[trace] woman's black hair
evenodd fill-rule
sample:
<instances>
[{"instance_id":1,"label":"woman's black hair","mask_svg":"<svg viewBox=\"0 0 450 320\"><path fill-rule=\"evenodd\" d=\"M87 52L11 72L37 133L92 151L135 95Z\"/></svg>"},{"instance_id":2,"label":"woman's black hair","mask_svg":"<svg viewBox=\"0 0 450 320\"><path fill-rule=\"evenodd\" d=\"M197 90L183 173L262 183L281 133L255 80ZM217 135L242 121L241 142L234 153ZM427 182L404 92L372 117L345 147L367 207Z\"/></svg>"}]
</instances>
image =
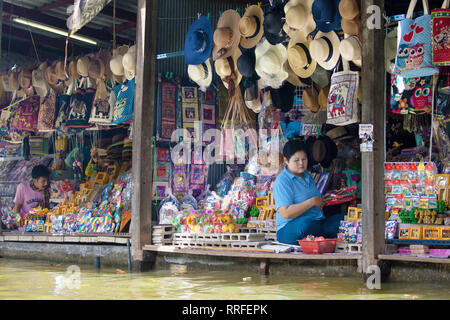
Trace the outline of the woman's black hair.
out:
<instances>
[{"instance_id":1,"label":"woman's black hair","mask_svg":"<svg viewBox=\"0 0 450 320\"><path fill-rule=\"evenodd\" d=\"M48 168L46 166L42 165L37 165L33 167L31 174L33 179L37 179L41 177L47 178L50 176L50 172Z\"/></svg>"},{"instance_id":2,"label":"woman's black hair","mask_svg":"<svg viewBox=\"0 0 450 320\"><path fill-rule=\"evenodd\" d=\"M283 150L283 154L285 158L289 161L290 159L296 152L301 151L305 152L308 155L306 144L302 141L296 140L290 140L284 145ZM308 156L308 160L309 160L309 156Z\"/></svg>"}]
</instances>

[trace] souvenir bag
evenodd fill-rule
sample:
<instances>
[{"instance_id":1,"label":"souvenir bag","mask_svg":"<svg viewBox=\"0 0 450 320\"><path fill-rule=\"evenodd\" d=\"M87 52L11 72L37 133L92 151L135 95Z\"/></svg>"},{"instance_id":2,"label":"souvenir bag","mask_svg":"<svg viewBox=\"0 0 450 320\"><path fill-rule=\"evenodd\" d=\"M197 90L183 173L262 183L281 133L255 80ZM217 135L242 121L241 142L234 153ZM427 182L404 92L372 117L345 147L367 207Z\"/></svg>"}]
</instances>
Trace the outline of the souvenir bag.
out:
<instances>
[{"instance_id":1,"label":"souvenir bag","mask_svg":"<svg viewBox=\"0 0 450 320\"><path fill-rule=\"evenodd\" d=\"M69 95L63 94L65 95L60 95L56 96L57 114L55 122L55 129L62 129L62 128L64 124L67 119L68 109L69 109L70 101L71 96Z\"/></svg>"},{"instance_id":2,"label":"souvenir bag","mask_svg":"<svg viewBox=\"0 0 450 320\"><path fill-rule=\"evenodd\" d=\"M332 73L330 88L327 105L327 124L330 124L338 126L342 126L359 122L358 107L358 100L357 100L359 80L359 73L354 71L349 71L347 63L344 63L344 71Z\"/></svg>"},{"instance_id":3,"label":"souvenir bag","mask_svg":"<svg viewBox=\"0 0 450 320\"><path fill-rule=\"evenodd\" d=\"M90 118L88 123L96 123L104 125L111 124L113 117L113 110L116 101L113 89L107 88L107 96L103 98L96 94Z\"/></svg>"},{"instance_id":4,"label":"souvenir bag","mask_svg":"<svg viewBox=\"0 0 450 320\"><path fill-rule=\"evenodd\" d=\"M56 94L53 92L43 98L39 112L38 117L38 130L42 132L48 131L52 131L55 129L56 113Z\"/></svg>"},{"instance_id":5,"label":"souvenir bag","mask_svg":"<svg viewBox=\"0 0 450 320\"><path fill-rule=\"evenodd\" d=\"M432 54L433 64L438 65L450 65L450 45L449 41L450 31L450 17L449 0L445 0L443 3L442 8L438 9L434 9L431 11L432 19L432 48L433 46Z\"/></svg>"},{"instance_id":6,"label":"souvenir bag","mask_svg":"<svg viewBox=\"0 0 450 320\"><path fill-rule=\"evenodd\" d=\"M89 121L92 109L94 99L95 95L95 90L91 88L83 89L83 83L85 79L83 79L79 87L75 90L71 96L70 103L68 110L67 119L65 123L66 127L73 128L85 128L90 126Z\"/></svg>"},{"instance_id":7,"label":"souvenir bag","mask_svg":"<svg viewBox=\"0 0 450 320\"><path fill-rule=\"evenodd\" d=\"M18 101L15 108L14 115L11 122L11 129L23 131L37 132L37 127L39 111L40 103L40 97L36 95Z\"/></svg>"},{"instance_id":8,"label":"souvenir bag","mask_svg":"<svg viewBox=\"0 0 450 320\"><path fill-rule=\"evenodd\" d=\"M409 113L416 114L425 114L423 113L431 114L432 109L433 89L432 77L430 76L413 78L404 78L398 75L391 74L391 93L390 102L391 112L395 114L403 114L405 115Z\"/></svg>"},{"instance_id":9,"label":"souvenir bag","mask_svg":"<svg viewBox=\"0 0 450 320\"><path fill-rule=\"evenodd\" d=\"M131 80L129 80L121 84L118 92L116 98L116 102L114 107L112 124L118 124L128 122L132 120L133 116L134 97L135 87L135 80L134 78Z\"/></svg>"},{"instance_id":10,"label":"souvenir bag","mask_svg":"<svg viewBox=\"0 0 450 320\"><path fill-rule=\"evenodd\" d=\"M176 193L182 193L186 192L187 186L186 187L187 181L186 169L185 166L174 166L173 177L173 191Z\"/></svg>"},{"instance_id":11,"label":"souvenir bag","mask_svg":"<svg viewBox=\"0 0 450 320\"><path fill-rule=\"evenodd\" d=\"M428 76L438 73L438 69L432 63L432 44L431 17L427 0L422 1L424 9L424 15L412 20L413 13L417 0L411 0L406 17L407 18L399 22L398 35L399 42L398 43L396 60L395 64L394 73L406 78L411 78L415 77Z\"/></svg>"}]
</instances>

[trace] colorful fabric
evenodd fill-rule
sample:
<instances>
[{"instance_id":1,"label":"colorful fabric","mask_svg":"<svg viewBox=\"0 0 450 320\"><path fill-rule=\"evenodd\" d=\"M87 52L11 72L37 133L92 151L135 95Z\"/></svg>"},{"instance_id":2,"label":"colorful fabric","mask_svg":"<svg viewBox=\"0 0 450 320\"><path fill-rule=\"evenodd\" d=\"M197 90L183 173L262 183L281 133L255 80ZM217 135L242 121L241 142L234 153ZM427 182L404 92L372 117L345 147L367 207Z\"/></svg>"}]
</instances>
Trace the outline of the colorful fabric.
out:
<instances>
[{"instance_id":1,"label":"colorful fabric","mask_svg":"<svg viewBox=\"0 0 450 320\"><path fill-rule=\"evenodd\" d=\"M450 65L450 9L445 8L441 8L432 10L432 36L433 38L432 43L432 56L433 64L438 65Z\"/></svg>"},{"instance_id":2,"label":"colorful fabric","mask_svg":"<svg viewBox=\"0 0 450 320\"><path fill-rule=\"evenodd\" d=\"M395 114L406 114L410 113L417 114L425 114L423 113L431 114L432 110L433 89L432 76L412 78L405 78L391 73L391 91L390 100L391 112Z\"/></svg>"},{"instance_id":3,"label":"colorful fabric","mask_svg":"<svg viewBox=\"0 0 450 320\"><path fill-rule=\"evenodd\" d=\"M95 89L80 89L75 90L71 97L68 114L67 115L66 126L74 128L75 127L82 128L89 127L89 120L91 113L95 96Z\"/></svg>"},{"instance_id":4,"label":"colorful fabric","mask_svg":"<svg viewBox=\"0 0 450 320\"><path fill-rule=\"evenodd\" d=\"M11 122L11 128L13 129L33 132L37 132L37 126L39 113L40 101L40 96L32 96L22 100L17 103L15 107L14 116Z\"/></svg>"},{"instance_id":5,"label":"colorful fabric","mask_svg":"<svg viewBox=\"0 0 450 320\"><path fill-rule=\"evenodd\" d=\"M327 124L342 126L358 122L358 102L357 97L359 81L359 76L358 72L350 71L343 71L341 72L336 72L332 75L330 89L328 97L327 110Z\"/></svg>"},{"instance_id":6,"label":"colorful fabric","mask_svg":"<svg viewBox=\"0 0 450 320\"><path fill-rule=\"evenodd\" d=\"M130 121L133 117L134 96L135 90L135 81L136 80L132 79L121 84L116 96L116 102L114 108L113 119L112 124L118 124ZM117 86L113 89L116 93Z\"/></svg>"},{"instance_id":7,"label":"colorful fabric","mask_svg":"<svg viewBox=\"0 0 450 320\"><path fill-rule=\"evenodd\" d=\"M38 118L38 131L47 131L55 129L56 105L56 93L51 93L44 97L39 111Z\"/></svg>"}]
</instances>

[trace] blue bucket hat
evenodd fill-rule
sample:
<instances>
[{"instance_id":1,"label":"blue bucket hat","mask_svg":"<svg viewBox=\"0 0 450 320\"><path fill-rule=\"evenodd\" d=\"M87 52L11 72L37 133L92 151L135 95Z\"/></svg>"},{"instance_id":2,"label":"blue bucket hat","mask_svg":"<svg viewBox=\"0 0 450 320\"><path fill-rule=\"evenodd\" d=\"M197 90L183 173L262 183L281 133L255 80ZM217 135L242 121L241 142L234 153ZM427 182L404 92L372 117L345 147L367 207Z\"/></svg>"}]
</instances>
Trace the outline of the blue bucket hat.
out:
<instances>
[{"instance_id":1,"label":"blue bucket hat","mask_svg":"<svg viewBox=\"0 0 450 320\"><path fill-rule=\"evenodd\" d=\"M202 16L192 23L187 32L185 40L185 45L184 52L185 62L190 65L198 65L203 63L210 57L212 50L213 43L212 38L212 26L210 20L206 16Z\"/></svg>"},{"instance_id":2,"label":"blue bucket hat","mask_svg":"<svg viewBox=\"0 0 450 320\"><path fill-rule=\"evenodd\" d=\"M315 0L312 6L312 11L313 17L316 23L318 30L326 33L340 28L341 16L339 10L339 4L340 0Z\"/></svg>"}]
</instances>

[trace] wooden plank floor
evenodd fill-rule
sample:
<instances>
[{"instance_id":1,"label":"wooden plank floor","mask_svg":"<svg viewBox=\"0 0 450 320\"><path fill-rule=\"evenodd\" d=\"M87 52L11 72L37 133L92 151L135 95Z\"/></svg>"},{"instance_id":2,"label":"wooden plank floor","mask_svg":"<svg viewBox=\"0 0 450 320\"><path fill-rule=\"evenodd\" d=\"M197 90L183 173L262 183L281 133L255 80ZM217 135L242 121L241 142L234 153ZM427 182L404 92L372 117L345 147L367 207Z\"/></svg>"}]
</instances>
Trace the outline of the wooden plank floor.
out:
<instances>
[{"instance_id":1,"label":"wooden plank floor","mask_svg":"<svg viewBox=\"0 0 450 320\"><path fill-rule=\"evenodd\" d=\"M234 250L220 250L220 248L210 248L206 249L192 248L182 248L174 246L167 246L145 245L142 250L165 253L191 254L196 255L217 256L250 258L269 259L285 259L308 260L357 260L361 258L361 254L347 253L319 254L315 255L311 254L295 253L275 253Z\"/></svg>"},{"instance_id":2,"label":"wooden plank floor","mask_svg":"<svg viewBox=\"0 0 450 320\"><path fill-rule=\"evenodd\" d=\"M410 256L406 256L402 255L403 256L397 255L388 255L382 254L384 255L380 255L377 257L381 260L401 261L412 262L419 262L438 263L442 263L446 264L450 263L450 259L446 258L423 257Z\"/></svg>"}]
</instances>

